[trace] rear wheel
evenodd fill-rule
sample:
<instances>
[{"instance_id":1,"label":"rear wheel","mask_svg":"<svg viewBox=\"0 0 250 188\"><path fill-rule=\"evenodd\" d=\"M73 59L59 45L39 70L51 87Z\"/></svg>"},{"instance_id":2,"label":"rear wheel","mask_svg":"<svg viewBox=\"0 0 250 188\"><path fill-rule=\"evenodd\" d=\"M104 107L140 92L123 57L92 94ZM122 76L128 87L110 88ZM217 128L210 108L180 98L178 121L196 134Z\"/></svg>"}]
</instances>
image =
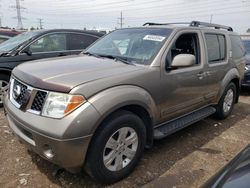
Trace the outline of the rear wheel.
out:
<instances>
[{"instance_id":1,"label":"rear wheel","mask_svg":"<svg viewBox=\"0 0 250 188\"><path fill-rule=\"evenodd\" d=\"M4 106L3 105L4 96L8 89L9 85L10 76L5 74L0 74L0 107Z\"/></svg>"},{"instance_id":2,"label":"rear wheel","mask_svg":"<svg viewBox=\"0 0 250 188\"><path fill-rule=\"evenodd\" d=\"M216 110L215 117L219 119L224 119L229 116L233 109L235 103L236 95L236 87L234 83L230 83L226 88L217 106L216 105Z\"/></svg>"},{"instance_id":3,"label":"rear wheel","mask_svg":"<svg viewBox=\"0 0 250 188\"><path fill-rule=\"evenodd\" d=\"M132 113L127 111L121 111L116 113L106 122L100 128L95 135L89 149L86 163L85 168L89 175L97 181L106 184L113 183L125 177L131 173L135 167L141 156L143 152L145 144L146 136L146 131L143 122L139 117Z\"/></svg>"}]
</instances>

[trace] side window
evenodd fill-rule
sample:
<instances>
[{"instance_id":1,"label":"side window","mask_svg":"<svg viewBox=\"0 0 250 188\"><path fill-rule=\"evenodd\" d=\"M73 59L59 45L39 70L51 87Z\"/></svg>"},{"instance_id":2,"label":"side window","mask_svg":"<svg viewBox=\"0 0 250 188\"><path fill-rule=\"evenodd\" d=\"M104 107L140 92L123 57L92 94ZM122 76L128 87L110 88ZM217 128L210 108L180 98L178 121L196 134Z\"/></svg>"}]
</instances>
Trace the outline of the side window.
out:
<instances>
[{"instance_id":1,"label":"side window","mask_svg":"<svg viewBox=\"0 0 250 188\"><path fill-rule=\"evenodd\" d=\"M194 55L196 60L196 64L199 64L200 62L200 50L198 34L194 33L186 33L188 34L183 34L178 37L176 41L172 44L171 48L167 55L167 67L170 66L175 56L179 55L180 54L189 54Z\"/></svg>"},{"instance_id":2,"label":"side window","mask_svg":"<svg viewBox=\"0 0 250 188\"><path fill-rule=\"evenodd\" d=\"M245 49L243 45L240 37L235 35L230 35L232 50L232 58L234 59L238 59L242 58L245 54Z\"/></svg>"},{"instance_id":3,"label":"side window","mask_svg":"<svg viewBox=\"0 0 250 188\"><path fill-rule=\"evenodd\" d=\"M97 40L97 38L93 36L81 34L69 34L69 49L72 50L82 50L86 48L90 45Z\"/></svg>"},{"instance_id":4,"label":"side window","mask_svg":"<svg viewBox=\"0 0 250 188\"><path fill-rule=\"evenodd\" d=\"M226 44L225 37L224 35L216 34L205 34L206 44L207 47L208 61L211 65L213 63L218 63L220 61L224 60L226 57Z\"/></svg>"},{"instance_id":5,"label":"side window","mask_svg":"<svg viewBox=\"0 0 250 188\"><path fill-rule=\"evenodd\" d=\"M60 34L50 34L43 37L37 40L37 41L30 45L29 49L32 53L41 52L46 52L61 51L65 51L67 50L66 43L66 34L58 33Z\"/></svg>"}]
</instances>

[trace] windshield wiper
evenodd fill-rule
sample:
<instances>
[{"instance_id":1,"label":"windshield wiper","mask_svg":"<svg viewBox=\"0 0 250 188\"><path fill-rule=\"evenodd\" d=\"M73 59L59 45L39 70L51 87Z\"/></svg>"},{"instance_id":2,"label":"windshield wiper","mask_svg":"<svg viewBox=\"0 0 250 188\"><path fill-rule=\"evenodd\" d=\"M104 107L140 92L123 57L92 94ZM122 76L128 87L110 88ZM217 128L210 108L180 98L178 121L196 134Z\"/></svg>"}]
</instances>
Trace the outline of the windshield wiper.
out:
<instances>
[{"instance_id":1,"label":"windshield wiper","mask_svg":"<svg viewBox=\"0 0 250 188\"><path fill-rule=\"evenodd\" d=\"M9 56L10 53L8 52L4 52L0 54L0 57L7 56Z\"/></svg>"},{"instance_id":2,"label":"windshield wiper","mask_svg":"<svg viewBox=\"0 0 250 188\"><path fill-rule=\"evenodd\" d=\"M112 59L116 60L114 61L119 61L125 64L134 65L136 64L133 64L133 63L129 61L124 58L116 56L110 55L98 55L101 57Z\"/></svg>"},{"instance_id":3,"label":"windshield wiper","mask_svg":"<svg viewBox=\"0 0 250 188\"><path fill-rule=\"evenodd\" d=\"M83 54L96 57L99 58L100 58L100 56L96 54L88 52L84 52L81 54Z\"/></svg>"}]
</instances>

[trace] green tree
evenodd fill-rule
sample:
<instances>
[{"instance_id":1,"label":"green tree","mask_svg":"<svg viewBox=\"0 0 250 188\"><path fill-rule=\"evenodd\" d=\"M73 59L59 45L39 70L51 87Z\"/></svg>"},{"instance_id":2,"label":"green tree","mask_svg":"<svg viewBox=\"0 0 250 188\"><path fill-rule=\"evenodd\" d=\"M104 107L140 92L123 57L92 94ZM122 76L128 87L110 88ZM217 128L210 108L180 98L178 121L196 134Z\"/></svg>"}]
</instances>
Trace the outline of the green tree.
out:
<instances>
[{"instance_id":1,"label":"green tree","mask_svg":"<svg viewBox=\"0 0 250 188\"><path fill-rule=\"evenodd\" d=\"M247 32L250 33L250 28L249 29L248 27Z\"/></svg>"}]
</instances>

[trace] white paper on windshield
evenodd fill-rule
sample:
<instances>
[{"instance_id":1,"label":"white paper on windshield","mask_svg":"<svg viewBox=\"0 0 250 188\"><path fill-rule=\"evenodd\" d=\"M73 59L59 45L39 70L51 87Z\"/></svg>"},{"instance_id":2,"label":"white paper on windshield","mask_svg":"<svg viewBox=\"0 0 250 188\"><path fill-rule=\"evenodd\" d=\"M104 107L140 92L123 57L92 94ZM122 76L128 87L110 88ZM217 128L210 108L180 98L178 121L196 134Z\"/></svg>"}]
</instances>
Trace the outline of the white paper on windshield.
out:
<instances>
[{"instance_id":1,"label":"white paper on windshield","mask_svg":"<svg viewBox=\"0 0 250 188\"><path fill-rule=\"evenodd\" d=\"M157 35L147 35L142 39L144 40L148 40L162 42L165 38L165 37Z\"/></svg>"}]
</instances>

